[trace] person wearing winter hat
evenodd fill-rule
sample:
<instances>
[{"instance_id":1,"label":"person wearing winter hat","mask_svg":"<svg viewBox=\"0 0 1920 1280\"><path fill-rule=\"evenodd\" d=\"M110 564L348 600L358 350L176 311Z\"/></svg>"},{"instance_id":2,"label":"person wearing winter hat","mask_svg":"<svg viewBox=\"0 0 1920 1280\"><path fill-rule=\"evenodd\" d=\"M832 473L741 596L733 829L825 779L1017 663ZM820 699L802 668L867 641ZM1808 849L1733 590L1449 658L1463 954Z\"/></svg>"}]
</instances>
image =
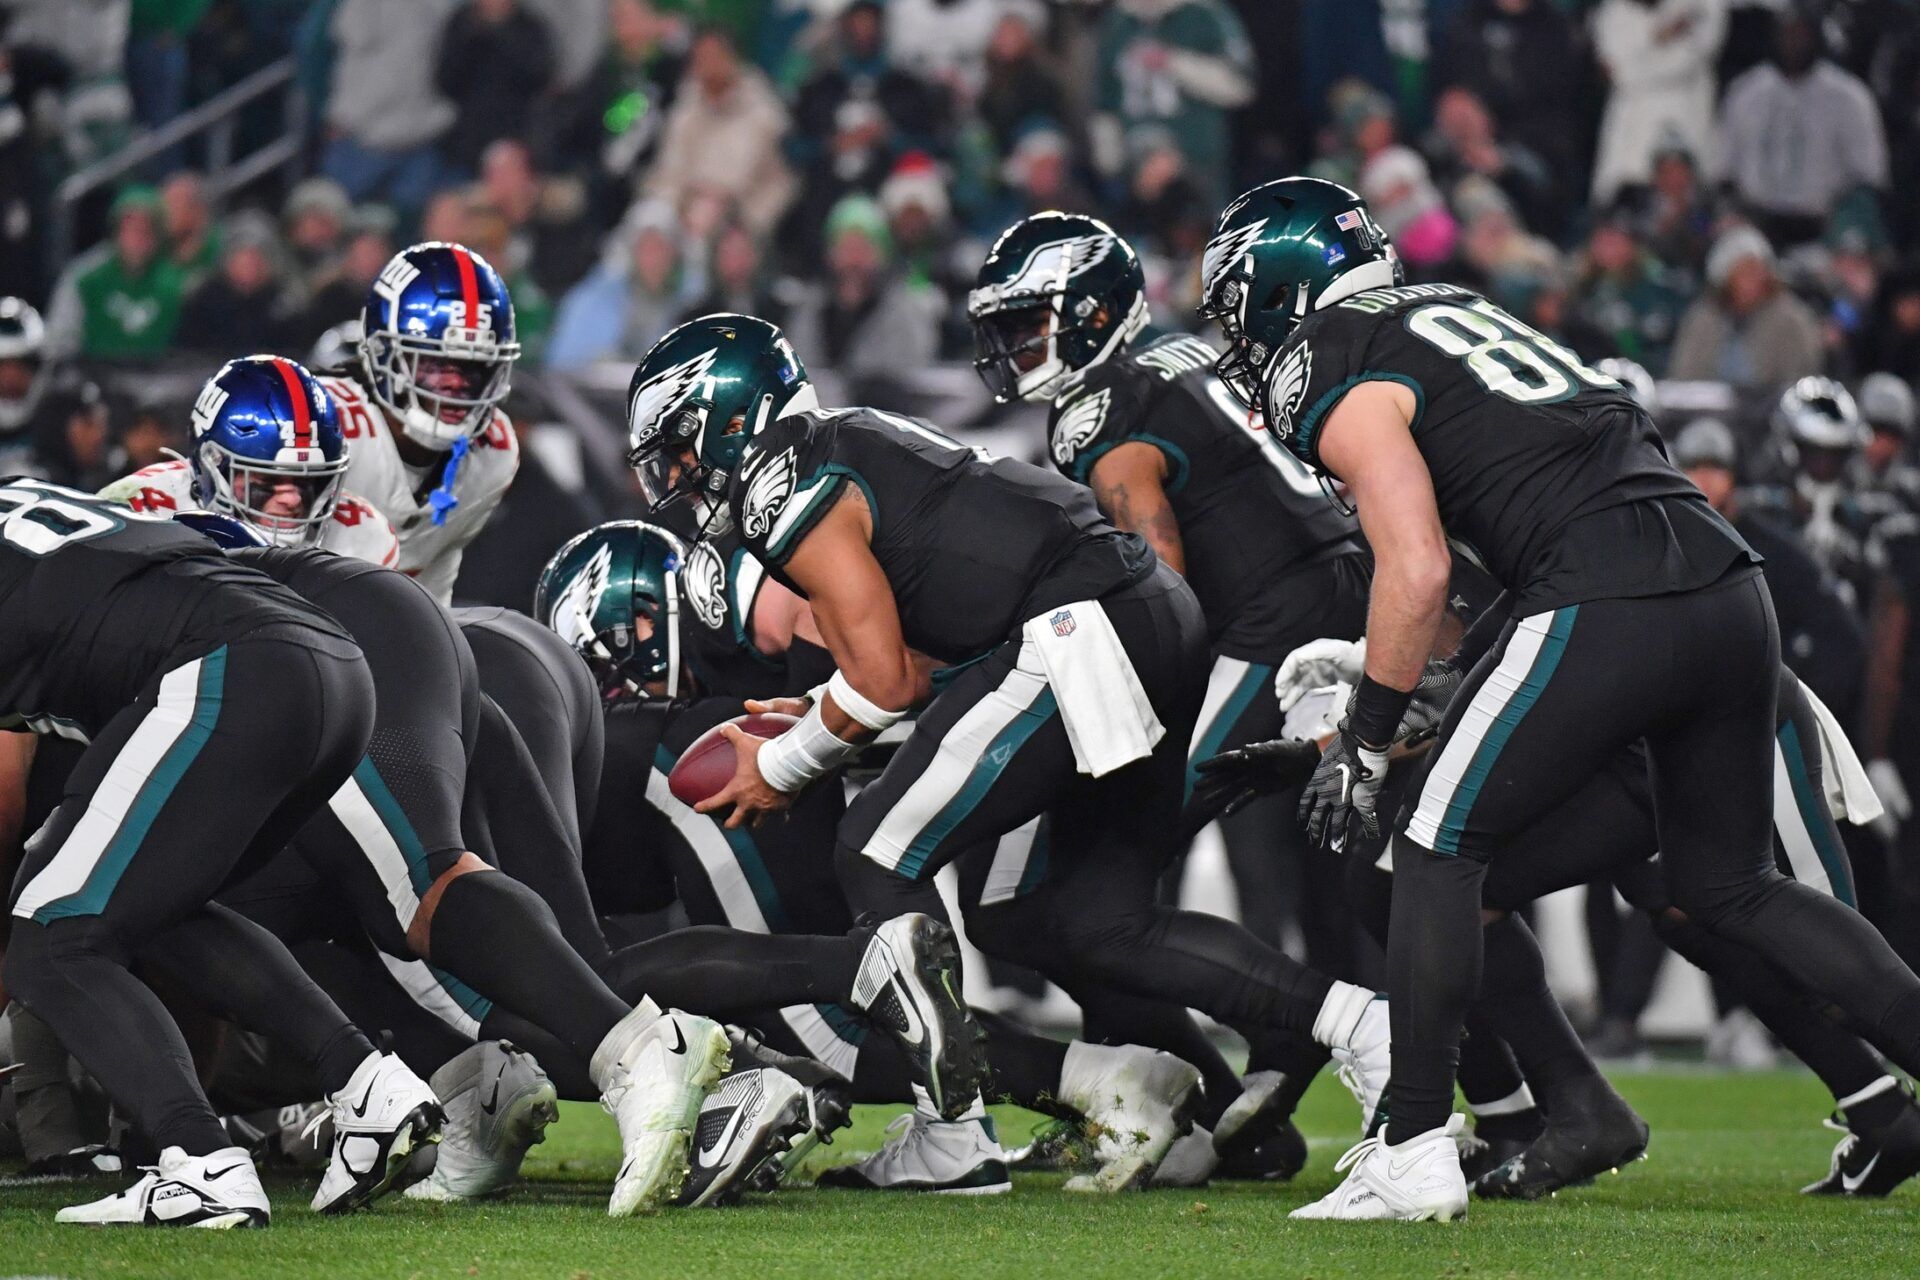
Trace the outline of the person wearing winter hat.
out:
<instances>
[{"instance_id":1,"label":"person wearing winter hat","mask_svg":"<svg viewBox=\"0 0 1920 1280\"><path fill-rule=\"evenodd\" d=\"M1683 314L1673 348L1667 376L1680 380L1723 381L1742 391L1769 393L1821 370L1823 351L1819 321L1810 308L1781 285L1771 242L1756 228L1741 223L1719 234L1707 256L1707 289Z\"/></svg>"}]
</instances>

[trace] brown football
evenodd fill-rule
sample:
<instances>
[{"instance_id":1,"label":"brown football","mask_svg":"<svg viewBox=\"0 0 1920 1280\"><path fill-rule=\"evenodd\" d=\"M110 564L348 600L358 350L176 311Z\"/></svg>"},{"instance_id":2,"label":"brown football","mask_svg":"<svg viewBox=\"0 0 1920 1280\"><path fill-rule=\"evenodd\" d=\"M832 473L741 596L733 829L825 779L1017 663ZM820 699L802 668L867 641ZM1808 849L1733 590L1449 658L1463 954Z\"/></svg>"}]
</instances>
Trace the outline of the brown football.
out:
<instances>
[{"instance_id":1,"label":"brown football","mask_svg":"<svg viewBox=\"0 0 1920 1280\"><path fill-rule=\"evenodd\" d=\"M735 775L736 756L733 744L722 732L724 724L731 724L754 736L770 739L781 735L799 721L793 716L776 713L740 715L710 729L697 738L680 757L669 774L669 789L676 799L690 806L699 804L725 788Z\"/></svg>"}]
</instances>

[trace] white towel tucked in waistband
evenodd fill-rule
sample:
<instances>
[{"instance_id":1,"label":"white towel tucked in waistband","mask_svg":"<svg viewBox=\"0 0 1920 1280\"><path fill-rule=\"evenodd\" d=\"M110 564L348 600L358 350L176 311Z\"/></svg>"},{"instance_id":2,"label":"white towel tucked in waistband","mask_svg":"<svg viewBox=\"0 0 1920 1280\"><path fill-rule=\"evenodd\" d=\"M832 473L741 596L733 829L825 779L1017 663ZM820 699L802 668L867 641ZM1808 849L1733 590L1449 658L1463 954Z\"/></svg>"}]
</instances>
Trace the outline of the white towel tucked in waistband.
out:
<instances>
[{"instance_id":1,"label":"white towel tucked in waistband","mask_svg":"<svg viewBox=\"0 0 1920 1280\"><path fill-rule=\"evenodd\" d=\"M1804 682L1802 686L1820 729L1820 742L1825 762L1823 786L1830 812L1835 819L1861 825L1872 822L1884 813L1883 805L1857 753L1833 714Z\"/></svg>"},{"instance_id":2,"label":"white towel tucked in waistband","mask_svg":"<svg viewBox=\"0 0 1920 1280\"><path fill-rule=\"evenodd\" d=\"M1078 771L1098 778L1148 756L1165 732L1107 615L1097 600L1075 602L1028 620L1023 629L1024 640L1033 647L1053 691L1072 747Z\"/></svg>"}]
</instances>

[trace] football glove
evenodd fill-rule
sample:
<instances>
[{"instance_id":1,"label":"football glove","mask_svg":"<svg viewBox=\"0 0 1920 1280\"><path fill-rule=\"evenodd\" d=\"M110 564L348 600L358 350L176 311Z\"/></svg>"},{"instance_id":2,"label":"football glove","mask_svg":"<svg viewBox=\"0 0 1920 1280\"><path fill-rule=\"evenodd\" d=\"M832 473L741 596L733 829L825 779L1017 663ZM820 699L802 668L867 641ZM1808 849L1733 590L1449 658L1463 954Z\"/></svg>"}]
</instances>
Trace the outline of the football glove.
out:
<instances>
[{"instance_id":1,"label":"football glove","mask_svg":"<svg viewBox=\"0 0 1920 1280\"><path fill-rule=\"evenodd\" d=\"M1232 814L1258 796L1276 793L1309 779L1321 756L1316 742L1304 739L1279 739L1254 743L1198 761L1196 768L1199 775L1190 798L1186 816L1190 830L1196 831L1217 819Z\"/></svg>"},{"instance_id":2,"label":"football glove","mask_svg":"<svg viewBox=\"0 0 1920 1280\"><path fill-rule=\"evenodd\" d=\"M1343 849L1351 826L1356 820L1366 838L1377 838L1380 829L1376 803L1387 772L1388 748L1373 748L1359 742L1343 719L1338 735L1328 744L1301 798L1298 815L1312 844L1337 851Z\"/></svg>"},{"instance_id":3,"label":"football glove","mask_svg":"<svg viewBox=\"0 0 1920 1280\"><path fill-rule=\"evenodd\" d=\"M1415 686L1407 709L1395 734L1394 743L1410 747L1416 746L1437 735L1448 706L1464 681L1465 672L1448 661L1436 660L1428 663Z\"/></svg>"},{"instance_id":4,"label":"football glove","mask_svg":"<svg viewBox=\"0 0 1920 1280\"><path fill-rule=\"evenodd\" d=\"M1288 711L1308 693L1316 689L1340 683L1357 686L1363 672L1365 657L1365 640L1320 639L1301 646L1289 653L1276 672L1274 690L1282 713Z\"/></svg>"}]
</instances>

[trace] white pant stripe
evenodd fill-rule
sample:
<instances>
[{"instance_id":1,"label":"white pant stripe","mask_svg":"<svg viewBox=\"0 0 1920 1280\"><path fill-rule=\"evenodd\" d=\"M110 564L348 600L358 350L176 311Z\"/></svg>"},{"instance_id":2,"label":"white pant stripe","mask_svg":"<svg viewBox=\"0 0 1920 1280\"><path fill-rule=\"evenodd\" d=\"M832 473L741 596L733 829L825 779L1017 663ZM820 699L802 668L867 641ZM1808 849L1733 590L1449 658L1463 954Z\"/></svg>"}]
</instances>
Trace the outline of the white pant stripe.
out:
<instances>
[{"instance_id":1,"label":"white pant stripe","mask_svg":"<svg viewBox=\"0 0 1920 1280\"><path fill-rule=\"evenodd\" d=\"M1784 752L1777 738L1774 743L1773 817L1775 829L1782 843L1794 879L1832 896L1833 888L1830 877L1800 812Z\"/></svg>"},{"instance_id":2,"label":"white pant stripe","mask_svg":"<svg viewBox=\"0 0 1920 1280\"><path fill-rule=\"evenodd\" d=\"M376 871L402 930L409 929L420 905L404 855L355 777L350 777L329 801L329 808L346 829Z\"/></svg>"},{"instance_id":3,"label":"white pant stripe","mask_svg":"<svg viewBox=\"0 0 1920 1280\"><path fill-rule=\"evenodd\" d=\"M48 864L23 889L11 914L30 919L35 911L81 890L127 818L129 810L156 766L190 726L196 709L203 660L195 659L167 673L161 680L155 706L142 719L116 757L93 794L84 813Z\"/></svg>"},{"instance_id":4,"label":"white pant stripe","mask_svg":"<svg viewBox=\"0 0 1920 1280\"><path fill-rule=\"evenodd\" d=\"M1211 671L1201 710L1190 742L1189 759L1196 748L1205 740L1215 721L1251 666L1248 661L1223 655L1215 658Z\"/></svg>"},{"instance_id":5,"label":"white pant stripe","mask_svg":"<svg viewBox=\"0 0 1920 1280\"><path fill-rule=\"evenodd\" d=\"M1446 815L1485 737L1509 702L1520 692L1545 641L1556 612L1548 611L1521 619L1498 665L1488 676L1447 739L1426 778L1417 807L1406 829L1409 836L1427 850L1436 850Z\"/></svg>"},{"instance_id":6,"label":"white pant stripe","mask_svg":"<svg viewBox=\"0 0 1920 1280\"><path fill-rule=\"evenodd\" d=\"M1036 817L1020 827L1000 837L981 892L979 905L988 906L1011 900L1016 897L1029 865L1040 819Z\"/></svg>"},{"instance_id":7,"label":"white pant stripe","mask_svg":"<svg viewBox=\"0 0 1920 1280\"><path fill-rule=\"evenodd\" d=\"M721 829L712 819L696 812L672 795L665 774L656 769L648 775L647 799L655 809L666 815L697 855L729 924L734 928L765 934L771 931L758 902Z\"/></svg>"},{"instance_id":8,"label":"white pant stripe","mask_svg":"<svg viewBox=\"0 0 1920 1280\"><path fill-rule=\"evenodd\" d=\"M861 852L890 870L898 868L920 833L945 810L972 778L975 768L994 742L1045 690L1047 681L1031 642L1023 642L1016 664L999 685L965 711L942 738L931 761L894 804Z\"/></svg>"},{"instance_id":9,"label":"white pant stripe","mask_svg":"<svg viewBox=\"0 0 1920 1280\"><path fill-rule=\"evenodd\" d=\"M435 1016L465 1038L478 1041L480 1034L480 1023L449 995L427 964L417 960L400 960L382 951L378 951L379 958L390 974L417 1006Z\"/></svg>"},{"instance_id":10,"label":"white pant stripe","mask_svg":"<svg viewBox=\"0 0 1920 1280\"><path fill-rule=\"evenodd\" d=\"M780 1009L781 1017L811 1055L851 1081L854 1075L861 1046L846 1041L835 1032L814 1005L795 1005Z\"/></svg>"}]
</instances>

